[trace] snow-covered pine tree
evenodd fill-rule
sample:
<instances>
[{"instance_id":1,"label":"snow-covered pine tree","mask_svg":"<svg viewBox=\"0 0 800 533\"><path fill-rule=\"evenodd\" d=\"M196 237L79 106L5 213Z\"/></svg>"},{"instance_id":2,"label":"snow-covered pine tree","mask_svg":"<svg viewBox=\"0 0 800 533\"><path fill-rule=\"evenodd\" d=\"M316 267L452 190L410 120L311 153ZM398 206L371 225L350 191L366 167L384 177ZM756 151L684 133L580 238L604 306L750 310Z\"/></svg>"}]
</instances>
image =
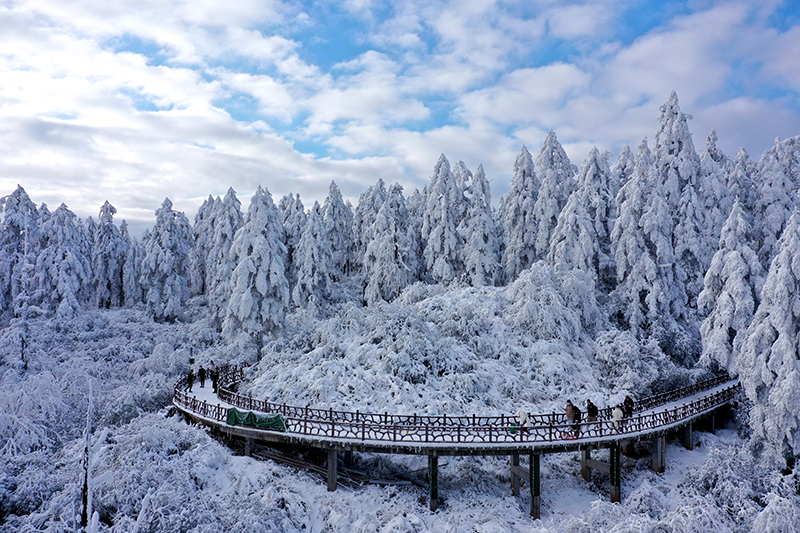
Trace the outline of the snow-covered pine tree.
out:
<instances>
[{"instance_id":1,"label":"snow-covered pine tree","mask_svg":"<svg viewBox=\"0 0 800 533\"><path fill-rule=\"evenodd\" d=\"M703 215L703 235L705 246L713 252L718 244L722 228L730 213L735 197L731 196L727 183L728 170L731 165L728 159L716 145L718 139L716 131L712 129L707 137L706 146L700 157L700 183L699 198ZM704 269L708 269L708 261L704 265ZM709 262L711 257L707 257Z\"/></svg>"},{"instance_id":2,"label":"snow-covered pine tree","mask_svg":"<svg viewBox=\"0 0 800 533\"><path fill-rule=\"evenodd\" d=\"M743 208L747 213L753 215L756 201L756 190L753 180L756 170L756 163L752 161L748 154L744 148L739 148L727 174L727 184L730 194L733 199L739 198Z\"/></svg>"},{"instance_id":3,"label":"snow-covered pine tree","mask_svg":"<svg viewBox=\"0 0 800 533\"><path fill-rule=\"evenodd\" d=\"M213 216L216 200L210 194L200 207L195 217L193 226L194 244L191 250L190 257L190 286L193 295L206 294L206 272L209 250L211 245L213 228Z\"/></svg>"},{"instance_id":4,"label":"snow-covered pine tree","mask_svg":"<svg viewBox=\"0 0 800 533\"><path fill-rule=\"evenodd\" d=\"M148 237L143 242L143 254L140 273L140 282L145 294L144 300L149 310L157 320L173 321L181 316L183 303L189 296L189 273L190 266L189 257L193 240L192 228L185 214L172 209L173 203L166 197L160 208L155 211L156 223Z\"/></svg>"},{"instance_id":5,"label":"snow-covered pine tree","mask_svg":"<svg viewBox=\"0 0 800 533\"><path fill-rule=\"evenodd\" d=\"M769 265L776 251L776 245L795 206L795 200L793 196L793 185L787 176L780 161L780 142L776 138L776 144L764 153L758 164L756 175L754 180L756 184L756 200L754 208L754 226L756 239L759 244L758 255L763 265Z\"/></svg>"},{"instance_id":6,"label":"snow-covered pine tree","mask_svg":"<svg viewBox=\"0 0 800 533\"><path fill-rule=\"evenodd\" d=\"M236 232L244 225L244 218L241 212L241 204L233 188L229 188L224 198L215 202L211 236L208 250L205 285L209 301L216 317L221 322L224 318L230 293L230 285L233 271L236 265L230 253L231 248Z\"/></svg>"},{"instance_id":7,"label":"snow-covered pine tree","mask_svg":"<svg viewBox=\"0 0 800 533\"><path fill-rule=\"evenodd\" d=\"M41 306L55 311L58 318L70 319L81 312L81 304L86 301L91 277L90 259L84 255L84 236L80 233L84 230L77 217L62 203L42 225L40 229L44 242L44 246L37 256L36 265L37 292L41 298Z\"/></svg>"},{"instance_id":8,"label":"snow-covered pine tree","mask_svg":"<svg viewBox=\"0 0 800 533\"><path fill-rule=\"evenodd\" d=\"M452 168L452 173L454 180L454 186L451 190L451 197L454 210L456 226L458 228L467 216L470 205L468 199L469 191L472 187L474 178L472 172L467 168L465 163L459 160Z\"/></svg>"},{"instance_id":9,"label":"snow-covered pine tree","mask_svg":"<svg viewBox=\"0 0 800 533\"><path fill-rule=\"evenodd\" d=\"M635 166L635 158L629 146L625 145L621 151L616 161L610 168L612 179L616 181L616 185L619 189L629 180L633 173Z\"/></svg>"},{"instance_id":10,"label":"snow-covered pine tree","mask_svg":"<svg viewBox=\"0 0 800 533\"><path fill-rule=\"evenodd\" d=\"M592 267L596 272L600 287L607 293L613 289L616 283L616 275L611 248L611 234L616 216L616 201L615 196L618 190L613 184L614 180L606 158L594 147L578 173L576 194L579 196L585 210L591 221L597 245L596 258L591 261ZM574 212L570 216L574 217L578 212ZM560 238L565 238L563 232ZM553 248L551 244L551 253Z\"/></svg>"},{"instance_id":11,"label":"snow-covered pine tree","mask_svg":"<svg viewBox=\"0 0 800 533\"><path fill-rule=\"evenodd\" d=\"M30 284L30 273L33 269L40 246L39 231L39 215L35 205L22 187L18 186L12 194L2 198L2 217L0 217L0 313L6 316L6 312L15 310L14 301L24 292L24 301L28 301L29 292L33 290Z\"/></svg>"},{"instance_id":12,"label":"snow-covered pine tree","mask_svg":"<svg viewBox=\"0 0 800 533\"><path fill-rule=\"evenodd\" d=\"M352 272L355 265L355 235L353 230L354 220L354 215L344 201L338 186L332 181L329 188L329 193L325 201L323 211L323 221L327 239L330 244L331 258L333 262L330 273L334 281L339 281Z\"/></svg>"},{"instance_id":13,"label":"snow-covered pine tree","mask_svg":"<svg viewBox=\"0 0 800 533\"><path fill-rule=\"evenodd\" d=\"M535 251L537 258L545 258L549 252L551 236L558 222L558 216L566 203L575 186L575 176L577 169L572 165L563 148L557 139L555 132L550 130L536 159L536 171L541 180L541 184L533 210L533 216L536 230L535 243Z\"/></svg>"},{"instance_id":14,"label":"snow-covered pine tree","mask_svg":"<svg viewBox=\"0 0 800 533\"><path fill-rule=\"evenodd\" d=\"M677 217L672 236L672 243L674 243L674 256L685 277L686 301L690 309L696 310L696 303L697 297L703 287L703 277L713 254L713 249L705 231L705 212L695 183L691 181L685 185L681 194Z\"/></svg>"},{"instance_id":15,"label":"snow-covered pine tree","mask_svg":"<svg viewBox=\"0 0 800 533\"><path fill-rule=\"evenodd\" d=\"M373 238L370 232L378 212L387 198L387 191L384 183L382 179L378 179L377 183L373 186L371 186L359 196L359 201L354 213L354 227L356 244L355 255L357 259L363 258L367 246Z\"/></svg>"},{"instance_id":16,"label":"snow-covered pine tree","mask_svg":"<svg viewBox=\"0 0 800 533\"><path fill-rule=\"evenodd\" d=\"M94 290L94 301L96 306L102 308L117 307L122 305L123 297L123 267L127 250L127 245L119 230L112 220L117 209L106 200L100 210L98 219L100 223L95 236L95 241L92 250L91 264L92 286Z\"/></svg>"},{"instance_id":17,"label":"snow-covered pine tree","mask_svg":"<svg viewBox=\"0 0 800 533\"><path fill-rule=\"evenodd\" d=\"M410 216L399 184L394 184L389 189L387 199L379 211L370 233L374 238L368 245L363 261L366 281L364 297L369 306L381 301L391 301L397 297L406 286L417 280L419 268L417 235L410 224Z\"/></svg>"},{"instance_id":18,"label":"snow-covered pine tree","mask_svg":"<svg viewBox=\"0 0 800 533\"><path fill-rule=\"evenodd\" d=\"M142 259L144 255L142 245L137 239L132 238L129 243L123 267L123 285L124 305L129 308L134 306L138 303L144 301L144 292L140 281ZM150 238L150 231L146 230L141 239L145 242ZM123 235L127 233L126 225Z\"/></svg>"},{"instance_id":19,"label":"snow-covered pine tree","mask_svg":"<svg viewBox=\"0 0 800 533\"><path fill-rule=\"evenodd\" d=\"M299 195L295 196L291 193L281 199L279 206L281 212L284 229L286 236L287 257L286 264L286 274L290 289L295 286L297 278L297 267L295 263L294 253L305 228L307 217L304 206Z\"/></svg>"},{"instance_id":20,"label":"snow-covered pine tree","mask_svg":"<svg viewBox=\"0 0 800 533\"><path fill-rule=\"evenodd\" d=\"M695 150L689 130L687 121L693 117L680 111L677 94L673 90L667 102L660 107L659 127L656 133L653 154L656 177L659 182L672 217L677 217L682 192L687 183L694 183L697 188L697 181L700 171L700 160Z\"/></svg>"},{"instance_id":21,"label":"snow-covered pine tree","mask_svg":"<svg viewBox=\"0 0 800 533\"><path fill-rule=\"evenodd\" d=\"M461 212L463 201L463 192L458 188L446 157L442 153L435 166L431 181L427 188L426 205L423 220L422 232L424 243L423 258L428 276L436 282L447 282L459 278L464 271L461 253L461 241L457 231L457 213Z\"/></svg>"},{"instance_id":22,"label":"snow-covered pine tree","mask_svg":"<svg viewBox=\"0 0 800 533\"><path fill-rule=\"evenodd\" d=\"M326 231L323 210L316 201L310 212L305 229L295 251L295 258L297 269L297 282L292 291L292 301L299 307L322 310L330 295L330 286L332 270L334 266L331 245Z\"/></svg>"},{"instance_id":23,"label":"snow-covered pine tree","mask_svg":"<svg viewBox=\"0 0 800 533\"><path fill-rule=\"evenodd\" d=\"M269 191L259 186L252 198L244 224L240 230L236 232L230 252L237 265L232 274L230 298L222 331L230 338L239 332L246 332L255 342L260 342L262 333L275 331L283 326L290 296L288 283L285 273L285 263L286 257L285 236L280 213L274 204Z\"/></svg>"},{"instance_id":24,"label":"snow-covered pine tree","mask_svg":"<svg viewBox=\"0 0 800 533\"><path fill-rule=\"evenodd\" d=\"M776 147L778 158L788 179L794 184L794 190L797 190L800 185L800 136L796 136L780 141L776 140Z\"/></svg>"},{"instance_id":25,"label":"snow-covered pine tree","mask_svg":"<svg viewBox=\"0 0 800 533\"><path fill-rule=\"evenodd\" d=\"M700 328L703 351L698 365L733 371L733 354L738 353L758 303L758 296L764 281L764 272L753 246L751 218L737 199L722 229L718 249L713 258L704 279L704 288L698 298L698 308L703 313L708 313Z\"/></svg>"},{"instance_id":26,"label":"snow-covered pine tree","mask_svg":"<svg viewBox=\"0 0 800 533\"><path fill-rule=\"evenodd\" d=\"M536 259L536 252L535 247L536 237L534 213L534 206L537 200L540 183L537 178L532 156L524 145L515 160L514 171L508 194L501 200L498 212L498 216L503 230L503 238L501 242L502 256L502 264L505 281L510 282L517 278L521 271L529 267Z\"/></svg>"},{"instance_id":27,"label":"snow-covered pine tree","mask_svg":"<svg viewBox=\"0 0 800 533\"><path fill-rule=\"evenodd\" d=\"M612 295L620 307L620 315L616 320L624 327L629 327L640 337L655 333L661 335L675 328L674 322L685 318L685 293L684 282L675 260L671 242L673 223L659 182L656 175L650 150L645 139L640 146L636 159L635 172L619 192L625 199L620 206L620 211L612 233L612 246L615 256L618 284Z\"/></svg>"},{"instance_id":28,"label":"snow-covered pine tree","mask_svg":"<svg viewBox=\"0 0 800 533\"><path fill-rule=\"evenodd\" d=\"M575 269L581 270L589 274L591 278L597 278L599 269L599 246L596 232L591 218L584 206L582 196L579 191L575 191L570 196L565 206L559 215L557 224L551 238L551 245L547 260L557 271L569 271Z\"/></svg>"},{"instance_id":29,"label":"snow-covered pine tree","mask_svg":"<svg viewBox=\"0 0 800 533\"><path fill-rule=\"evenodd\" d=\"M797 410L800 403L800 210L795 209L788 221L777 245L777 253L772 261L760 297L760 303L746 334L736 365L740 380L748 397L753 403L750 415L750 423L755 435L773 444L778 452L788 456L800 456L800 415Z\"/></svg>"},{"instance_id":30,"label":"snow-covered pine tree","mask_svg":"<svg viewBox=\"0 0 800 533\"><path fill-rule=\"evenodd\" d=\"M474 176L472 175L466 191L469 199L469 207L464 219L458 229L464 243L463 261L466 274L471 285L476 287L497 285L501 280L500 250L498 232L491 206L491 195L489 183L485 176L483 166L479 165Z\"/></svg>"}]
</instances>

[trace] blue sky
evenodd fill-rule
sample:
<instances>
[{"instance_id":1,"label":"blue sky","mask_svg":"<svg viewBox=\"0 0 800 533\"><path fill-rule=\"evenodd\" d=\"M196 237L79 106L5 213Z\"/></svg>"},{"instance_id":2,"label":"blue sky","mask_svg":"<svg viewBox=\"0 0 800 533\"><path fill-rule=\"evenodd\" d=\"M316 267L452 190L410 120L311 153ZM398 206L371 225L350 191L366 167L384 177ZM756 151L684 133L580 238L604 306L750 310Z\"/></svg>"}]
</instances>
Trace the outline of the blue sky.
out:
<instances>
[{"instance_id":1,"label":"blue sky","mask_svg":"<svg viewBox=\"0 0 800 533\"><path fill-rule=\"evenodd\" d=\"M168 195L190 218L207 195L222 195L233 186L245 207L257 185L266 186L277 200L290 192L299 193L307 206L324 199L332 179L355 205L359 194L378 179L402 184L408 194L426 184L440 153L473 169L483 163L496 200L507 191L515 156L524 143L534 154L552 128L577 166L594 146L611 152L613 160L625 144L636 145L646 136L652 140L660 105L676 90L683 110L693 116L690 127L699 152L711 127L717 129L720 147L731 156L741 145L756 159L776 139L800 134L800 16L795 2L749 2L698 0L678 2L603 0L589 2L462 0L345 1L341 2L162 0L110 3L105 0L0 0L0 195L10 194L21 183L35 202L55 208L63 201L80 216L95 215L108 199L136 231L152 224L155 210Z\"/></svg>"}]
</instances>

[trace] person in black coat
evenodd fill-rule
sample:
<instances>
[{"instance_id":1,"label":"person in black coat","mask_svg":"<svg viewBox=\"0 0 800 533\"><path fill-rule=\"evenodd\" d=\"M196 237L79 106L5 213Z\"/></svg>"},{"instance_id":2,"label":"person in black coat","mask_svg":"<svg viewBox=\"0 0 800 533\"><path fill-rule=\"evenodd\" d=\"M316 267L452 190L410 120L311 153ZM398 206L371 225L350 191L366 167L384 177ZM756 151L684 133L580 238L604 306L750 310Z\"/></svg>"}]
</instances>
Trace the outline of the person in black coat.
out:
<instances>
[{"instance_id":1,"label":"person in black coat","mask_svg":"<svg viewBox=\"0 0 800 533\"><path fill-rule=\"evenodd\" d=\"M626 396L624 401L623 403L624 415L627 417L632 417L633 414L634 402L630 397L631 396Z\"/></svg>"},{"instance_id":2,"label":"person in black coat","mask_svg":"<svg viewBox=\"0 0 800 533\"><path fill-rule=\"evenodd\" d=\"M201 388L204 388L204 386L206 378L206 372L205 368L201 366L199 370L198 375L201 384Z\"/></svg>"},{"instance_id":3,"label":"person in black coat","mask_svg":"<svg viewBox=\"0 0 800 533\"><path fill-rule=\"evenodd\" d=\"M598 409L596 405L592 401L587 399L586 404L587 422L596 422L598 415Z\"/></svg>"},{"instance_id":4,"label":"person in black coat","mask_svg":"<svg viewBox=\"0 0 800 533\"><path fill-rule=\"evenodd\" d=\"M192 369L190 369L187 378L188 391L192 393L192 389L194 381L194 373Z\"/></svg>"}]
</instances>

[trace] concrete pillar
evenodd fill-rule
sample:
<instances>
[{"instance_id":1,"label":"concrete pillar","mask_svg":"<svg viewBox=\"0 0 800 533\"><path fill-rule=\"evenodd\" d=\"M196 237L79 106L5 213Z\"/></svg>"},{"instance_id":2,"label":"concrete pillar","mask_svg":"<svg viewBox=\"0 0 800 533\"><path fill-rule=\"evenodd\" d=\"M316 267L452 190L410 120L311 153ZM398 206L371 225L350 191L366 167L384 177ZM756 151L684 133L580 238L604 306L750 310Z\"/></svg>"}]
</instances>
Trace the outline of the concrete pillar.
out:
<instances>
[{"instance_id":1,"label":"concrete pillar","mask_svg":"<svg viewBox=\"0 0 800 533\"><path fill-rule=\"evenodd\" d=\"M651 467L653 471L661 473L665 471L665 436L660 436L653 439L652 444L652 460Z\"/></svg>"},{"instance_id":2,"label":"concrete pillar","mask_svg":"<svg viewBox=\"0 0 800 533\"><path fill-rule=\"evenodd\" d=\"M611 502L616 503L621 502L621 460L620 447L619 443L615 442L611 444L609 451L610 463L609 467L611 490Z\"/></svg>"},{"instance_id":3,"label":"concrete pillar","mask_svg":"<svg viewBox=\"0 0 800 533\"><path fill-rule=\"evenodd\" d=\"M246 437L245 442L245 456L251 457L252 453L252 438L248 437Z\"/></svg>"},{"instance_id":4,"label":"concrete pillar","mask_svg":"<svg viewBox=\"0 0 800 533\"><path fill-rule=\"evenodd\" d=\"M518 453L514 453L511 457L511 481L512 495L519 496L520 490L521 479L519 475L517 467L519 467L520 462Z\"/></svg>"},{"instance_id":5,"label":"concrete pillar","mask_svg":"<svg viewBox=\"0 0 800 533\"><path fill-rule=\"evenodd\" d=\"M438 482L438 456L431 454L428 457L429 468L428 466L429 476L429 491L430 507L431 511L437 511L439 503Z\"/></svg>"},{"instance_id":6,"label":"concrete pillar","mask_svg":"<svg viewBox=\"0 0 800 533\"><path fill-rule=\"evenodd\" d=\"M709 423L710 432L713 434L715 433L716 425L716 411L715 411L711 413Z\"/></svg>"},{"instance_id":7,"label":"concrete pillar","mask_svg":"<svg viewBox=\"0 0 800 533\"><path fill-rule=\"evenodd\" d=\"M693 425L690 421L683 429L682 436L683 444L684 448L688 450L693 450Z\"/></svg>"},{"instance_id":8,"label":"concrete pillar","mask_svg":"<svg viewBox=\"0 0 800 533\"><path fill-rule=\"evenodd\" d=\"M337 451L330 447L327 451L327 488L329 492L335 491L337 487Z\"/></svg>"},{"instance_id":9,"label":"concrete pillar","mask_svg":"<svg viewBox=\"0 0 800 533\"><path fill-rule=\"evenodd\" d=\"M530 513L532 518L537 519L541 519L541 499L540 476L540 454L531 452L530 457L529 482L531 493L531 504Z\"/></svg>"},{"instance_id":10,"label":"concrete pillar","mask_svg":"<svg viewBox=\"0 0 800 533\"><path fill-rule=\"evenodd\" d=\"M587 465L587 461L591 460L591 448L586 448L581 450L581 474L584 480L589 481L591 480L591 468Z\"/></svg>"}]
</instances>

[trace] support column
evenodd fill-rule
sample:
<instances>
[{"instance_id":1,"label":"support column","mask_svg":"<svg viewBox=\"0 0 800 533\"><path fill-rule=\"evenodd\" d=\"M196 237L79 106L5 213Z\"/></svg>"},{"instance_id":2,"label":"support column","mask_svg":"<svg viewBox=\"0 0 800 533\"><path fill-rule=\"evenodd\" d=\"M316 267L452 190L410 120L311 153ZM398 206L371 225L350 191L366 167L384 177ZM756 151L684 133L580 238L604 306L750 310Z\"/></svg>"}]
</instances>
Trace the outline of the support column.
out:
<instances>
[{"instance_id":1,"label":"support column","mask_svg":"<svg viewBox=\"0 0 800 533\"><path fill-rule=\"evenodd\" d=\"M610 465L611 502L616 503L621 502L621 460L620 447L619 443L615 442L611 444L609 451Z\"/></svg>"},{"instance_id":2,"label":"support column","mask_svg":"<svg viewBox=\"0 0 800 533\"><path fill-rule=\"evenodd\" d=\"M541 519L541 499L540 476L540 454L531 452L530 455L529 482L531 493L531 503L530 514L533 519Z\"/></svg>"},{"instance_id":3,"label":"support column","mask_svg":"<svg viewBox=\"0 0 800 533\"><path fill-rule=\"evenodd\" d=\"M429 491L430 507L431 511L437 511L439 503L438 482L438 455L432 454L428 456L429 486Z\"/></svg>"},{"instance_id":4,"label":"support column","mask_svg":"<svg viewBox=\"0 0 800 533\"><path fill-rule=\"evenodd\" d=\"M581 474L584 480L591 481L591 469L586 462L591 460L591 447L586 448L581 450Z\"/></svg>"},{"instance_id":5,"label":"support column","mask_svg":"<svg viewBox=\"0 0 800 533\"><path fill-rule=\"evenodd\" d=\"M686 450L693 450L693 425L691 422L684 426L682 435L683 445Z\"/></svg>"},{"instance_id":6,"label":"support column","mask_svg":"<svg viewBox=\"0 0 800 533\"><path fill-rule=\"evenodd\" d=\"M715 433L716 425L716 411L714 411L710 416L709 427L710 425L710 431L713 435Z\"/></svg>"},{"instance_id":7,"label":"support column","mask_svg":"<svg viewBox=\"0 0 800 533\"><path fill-rule=\"evenodd\" d=\"M329 492L335 491L337 487L337 451L330 447L327 451L327 488Z\"/></svg>"},{"instance_id":8,"label":"support column","mask_svg":"<svg viewBox=\"0 0 800 533\"><path fill-rule=\"evenodd\" d=\"M245 441L245 448L244 455L250 457L252 454L252 438L246 436Z\"/></svg>"},{"instance_id":9,"label":"support column","mask_svg":"<svg viewBox=\"0 0 800 533\"><path fill-rule=\"evenodd\" d=\"M518 468L520 464L519 456L518 452L511 455L511 480L512 496L519 496L520 492L521 479L518 473Z\"/></svg>"},{"instance_id":10,"label":"support column","mask_svg":"<svg viewBox=\"0 0 800 533\"><path fill-rule=\"evenodd\" d=\"M653 471L661 473L665 471L665 436L660 436L653 439L652 444L652 460L651 467Z\"/></svg>"}]
</instances>

